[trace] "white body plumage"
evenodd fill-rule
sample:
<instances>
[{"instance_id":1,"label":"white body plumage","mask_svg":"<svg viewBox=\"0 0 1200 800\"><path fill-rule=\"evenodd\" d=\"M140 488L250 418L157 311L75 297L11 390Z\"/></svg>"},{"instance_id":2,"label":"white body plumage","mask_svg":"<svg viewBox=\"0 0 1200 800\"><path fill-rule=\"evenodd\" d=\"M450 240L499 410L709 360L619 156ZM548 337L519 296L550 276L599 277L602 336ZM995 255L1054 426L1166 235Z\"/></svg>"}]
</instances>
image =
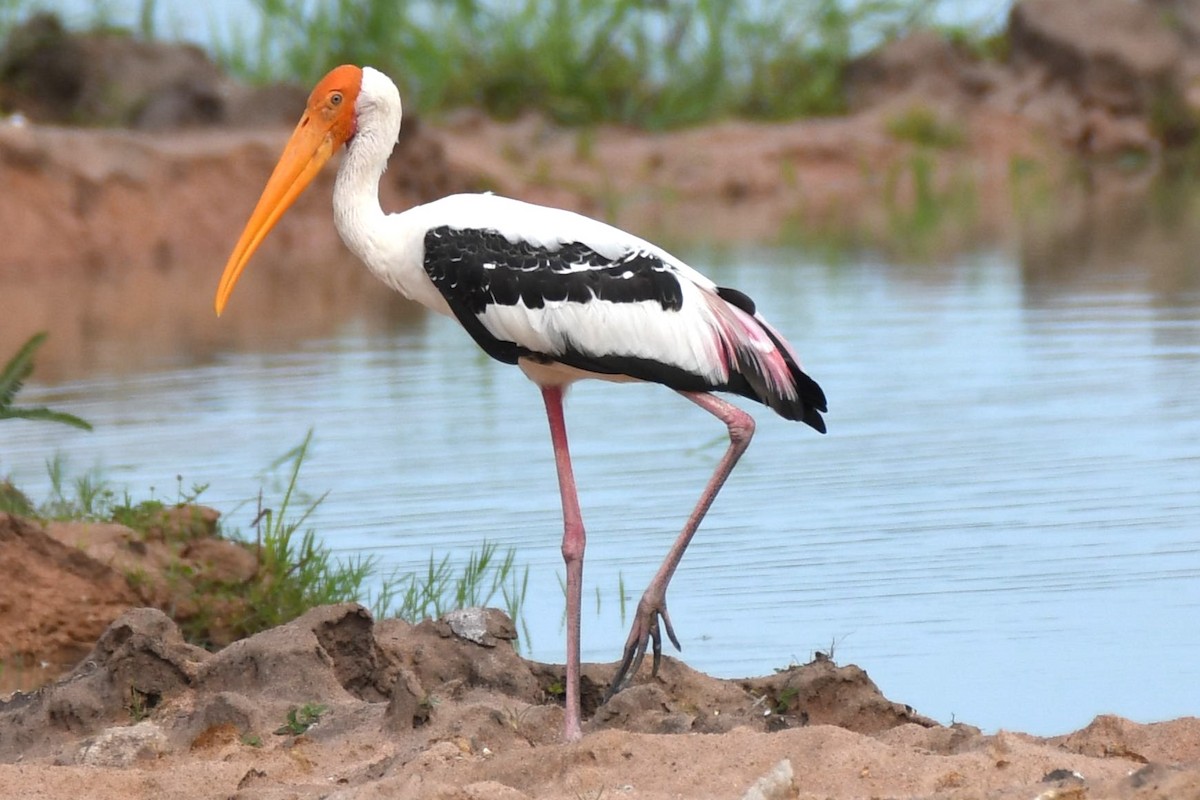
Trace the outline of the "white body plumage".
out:
<instances>
[{"instance_id":1,"label":"white body plumage","mask_svg":"<svg viewBox=\"0 0 1200 800\"><path fill-rule=\"evenodd\" d=\"M569 245L582 245L611 262L610 267L643 255L654 259L678 282L679 306L666 311L659 297L623 297L619 302L594 296L585 302L568 299L546 299L535 308L523 301L489 304L475 315L489 335L546 358L520 358L520 364L537 383L562 383L588 376L620 381L640 378L620 371L594 371L555 360L569 351L600 359L616 356L657 363L696 376L714 389L726 385L738 361L737 353L756 363L770 391L794 402L797 394L781 351L796 359L781 337L769 335L763 318L725 302L713 281L657 246L610 225L579 214L488 194L457 194L398 213L384 214L378 202L378 183L401 126L401 101L392 81L374 69L364 67L362 87L357 99L358 125L338 174L334 196L335 225L346 244L382 281L418 303L447 316L459 316L446 300L450 287L431 281L425 243L431 230L488 231L502 235L508 242L554 253ZM579 262L556 265L558 280L567 281L597 265ZM479 265L484 269L505 268L498 258ZM633 271L616 274L634 278Z\"/></svg>"}]
</instances>

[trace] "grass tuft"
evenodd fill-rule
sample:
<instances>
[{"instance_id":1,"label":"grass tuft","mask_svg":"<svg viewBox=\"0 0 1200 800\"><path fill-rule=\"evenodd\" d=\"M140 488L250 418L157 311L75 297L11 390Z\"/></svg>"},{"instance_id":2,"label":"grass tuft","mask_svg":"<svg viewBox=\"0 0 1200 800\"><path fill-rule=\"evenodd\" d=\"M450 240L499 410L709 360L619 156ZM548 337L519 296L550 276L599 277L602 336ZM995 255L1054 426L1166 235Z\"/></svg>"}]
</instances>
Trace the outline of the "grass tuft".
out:
<instances>
[{"instance_id":1,"label":"grass tuft","mask_svg":"<svg viewBox=\"0 0 1200 800\"><path fill-rule=\"evenodd\" d=\"M966 140L966 135L961 125L940 119L936 111L924 106L914 106L888 120L887 131L895 139L934 149L955 149L963 146Z\"/></svg>"},{"instance_id":2,"label":"grass tuft","mask_svg":"<svg viewBox=\"0 0 1200 800\"><path fill-rule=\"evenodd\" d=\"M471 552L460 572L456 574L448 554L437 560L431 553L425 572L391 576L374 596L368 595L368 603L376 617L397 617L412 622L441 615L454 609L489 605L499 597L507 614L521 628L525 642L529 641L529 632L525 623L523 611L528 585L528 566L518 569L515 563L515 550L510 548L500 556L498 545L484 540L479 550Z\"/></svg>"},{"instance_id":3,"label":"grass tuft","mask_svg":"<svg viewBox=\"0 0 1200 800\"><path fill-rule=\"evenodd\" d=\"M320 719L328 710L327 706L310 702L298 707L293 707L288 711L285 723L279 728L274 731L274 735L287 735L298 736L304 733L311 727L319 723Z\"/></svg>"},{"instance_id":4,"label":"grass tuft","mask_svg":"<svg viewBox=\"0 0 1200 800\"><path fill-rule=\"evenodd\" d=\"M386 0L254 0L264 37L254 42L235 31L216 47L218 59L242 75L263 80L285 78L312 82L336 63L370 64L394 76L409 101L424 113L436 114L460 107L478 107L503 120L534 110L560 123L583 126L601 122L619 122L657 129L690 125L730 116L772 120L843 111L842 73L851 58L869 46L932 21L938 0L873 0L851 4L835 0L766 0L754 3L699 0L666 3L641 0L526 0L509 3L427 0L397 3Z\"/></svg>"},{"instance_id":5,"label":"grass tuft","mask_svg":"<svg viewBox=\"0 0 1200 800\"><path fill-rule=\"evenodd\" d=\"M246 635L285 623L320 605L357 601L374 569L374 557L356 557L344 560L335 560L330 549L318 541L313 528L302 529L324 498L319 496L297 512L292 502L297 496L298 477L311 443L311 429L301 444L286 453L275 463L291 465L282 497L276 508L263 507L261 491L258 500L258 511L253 524L256 536L253 546L259 562L258 574L245 588L243 616L233 624L236 634Z\"/></svg>"},{"instance_id":6,"label":"grass tuft","mask_svg":"<svg viewBox=\"0 0 1200 800\"><path fill-rule=\"evenodd\" d=\"M202 646L216 646L287 622L320 605L359 601L370 608L376 617L395 616L414 622L459 608L500 603L528 640L523 610L528 584L528 567L517 568L515 549L503 550L486 540L457 567L448 555L438 558L431 554L426 570L380 577L376 556L337 558L308 524L325 495L310 500L299 490L300 471L311 450L311 430L302 442L277 459L270 469L284 468L278 501L266 507L261 490L251 538L236 532L225 536L256 553L257 571L249 581L217 580L179 556L196 537L222 535L209 517L207 525L195 504L208 484L195 484L188 490L179 475L174 503L158 499L135 501L126 493L119 495L97 469L70 477L65 459L59 455L46 463L51 485L49 498L37 507L14 486L0 481L0 510L43 519L122 523L177 556L160 571L136 567L125 571L126 582L148 602L165 603L170 614L186 606L189 612L174 614L186 639Z\"/></svg>"}]
</instances>

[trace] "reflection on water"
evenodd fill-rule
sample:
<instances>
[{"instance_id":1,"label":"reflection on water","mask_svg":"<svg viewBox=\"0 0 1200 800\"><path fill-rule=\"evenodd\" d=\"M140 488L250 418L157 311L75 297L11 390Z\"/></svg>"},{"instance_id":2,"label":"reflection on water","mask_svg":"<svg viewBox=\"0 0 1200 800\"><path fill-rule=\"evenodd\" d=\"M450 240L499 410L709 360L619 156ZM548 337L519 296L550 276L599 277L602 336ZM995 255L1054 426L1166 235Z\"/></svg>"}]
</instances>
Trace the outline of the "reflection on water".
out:
<instances>
[{"instance_id":1,"label":"reflection on water","mask_svg":"<svg viewBox=\"0 0 1200 800\"><path fill-rule=\"evenodd\" d=\"M828 437L757 410L758 436L698 535L670 589L672 615L690 665L723 676L760 674L836 645L836 659L866 667L886 694L938 719L1046 733L1063 732L1107 711L1145 720L1200 713L1200 495L1200 293L1193 273L1164 284L1135 260L1057 275L994 251L923 269L860 259L831 266L786 251L691 254L715 279L742 288L795 344L830 398ZM529 651L537 659L562 661L560 523L551 449L537 391L517 371L489 362L449 320L430 317L391 328L356 321L274 353L243 349L169 370L30 388L20 399L67 409L97 423L94 435L22 423L0 428L0 469L37 497L47 490L42 461L59 449L80 469L99 462L114 482L172 497L177 476L212 483L203 499L227 511L255 494L263 468L315 427L315 446L302 481L312 493L330 491L313 524L341 553L374 552L387 568L420 568L432 551L464 554L483 539L518 546L520 560L530 564ZM577 386L568 403L568 419L589 538L584 658L611 662L625 640L616 589L622 579L635 603L724 447L722 429L707 415L664 389L594 383ZM229 515L233 527L248 526L249 505Z\"/></svg>"}]
</instances>

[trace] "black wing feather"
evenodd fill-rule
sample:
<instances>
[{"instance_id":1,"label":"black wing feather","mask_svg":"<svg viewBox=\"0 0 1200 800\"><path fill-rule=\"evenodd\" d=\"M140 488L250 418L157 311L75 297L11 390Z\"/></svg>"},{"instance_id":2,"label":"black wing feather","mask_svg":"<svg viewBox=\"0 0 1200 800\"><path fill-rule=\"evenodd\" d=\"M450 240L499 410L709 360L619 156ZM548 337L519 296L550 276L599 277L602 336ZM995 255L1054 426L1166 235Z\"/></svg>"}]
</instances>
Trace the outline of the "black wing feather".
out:
<instances>
[{"instance_id":1,"label":"black wing feather","mask_svg":"<svg viewBox=\"0 0 1200 800\"><path fill-rule=\"evenodd\" d=\"M453 308L456 304L469 314L482 314L490 305L515 305L519 303L530 309L542 308L548 300L587 303L595 299L617 302L656 301L666 310L679 310L683 297L677 276L654 254L633 250L615 260L604 256L582 242L566 243L554 249L519 240L514 242L497 231L484 229L457 229L442 225L426 233L424 265L428 275Z\"/></svg>"},{"instance_id":2,"label":"black wing feather","mask_svg":"<svg viewBox=\"0 0 1200 800\"><path fill-rule=\"evenodd\" d=\"M572 350L562 353L538 353L522 345L494 336L480 319L489 307L522 305L530 309L542 309L548 300L586 304L597 299L616 303L654 301L666 312L682 309L683 293L679 276L655 254L634 249L616 259L606 257L584 243L574 242L551 248L520 240L513 241L496 230L442 226L428 230L424 238L424 269L461 324L488 355L505 363L516 364L520 358L563 364L597 374L624 375L640 380L659 383L680 391L728 391L765 403L786 418L801 420L823 433L826 429L819 412L826 410L825 397L819 386L798 367L788 354L788 349L769 329L765 329L787 361L799 394L793 401L771 395L751 361L738 358L738 371L732 371L726 384L714 385L704 377L651 359L609 354L600 356ZM737 289L717 288L719 298L753 316L756 310L753 300Z\"/></svg>"}]
</instances>

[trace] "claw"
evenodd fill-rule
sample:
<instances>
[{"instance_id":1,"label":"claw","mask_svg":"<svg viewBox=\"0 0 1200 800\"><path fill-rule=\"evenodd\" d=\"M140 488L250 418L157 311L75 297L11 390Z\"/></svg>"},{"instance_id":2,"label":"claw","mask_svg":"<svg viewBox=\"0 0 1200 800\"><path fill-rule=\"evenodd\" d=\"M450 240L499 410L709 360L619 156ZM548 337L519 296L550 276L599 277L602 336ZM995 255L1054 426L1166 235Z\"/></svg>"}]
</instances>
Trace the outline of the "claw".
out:
<instances>
[{"instance_id":1,"label":"claw","mask_svg":"<svg viewBox=\"0 0 1200 800\"><path fill-rule=\"evenodd\" d=\"M661 634L657 616L651 622L650 636L653 648L652 667L652 677L656 677L661 659L661 652L662 648L661 643ZM645 642L641 648L645 651Z\"/></svg>"},{"instance_id":2,"label":"claw","mask_svg":"<svg viewBox=\"0 0 1200 800\"><path fill-rule=\"evenodd\" d=\"M665 602L661 605L660 614L666 630L669 639L678 652L682 649L673 629Z\"/></svg>"},{"instance_id":3,"label":"claw","mask_svg":"<svg viewBox=\"0 0 1200 800\"><path fill-rule=\"evenodd\" d=\"M649 644L652 650L652 676L656 676L660 665L662 652L662 636L659 620L661 616L668 638L677 650L682 650L681 646L675 634L667 612L665 601L652 605L644 602L639 604L639 609L625 646L622 660L601 702L606 703L616 694L626 687L639 670Z\"/></svg>"}]
</instances>

